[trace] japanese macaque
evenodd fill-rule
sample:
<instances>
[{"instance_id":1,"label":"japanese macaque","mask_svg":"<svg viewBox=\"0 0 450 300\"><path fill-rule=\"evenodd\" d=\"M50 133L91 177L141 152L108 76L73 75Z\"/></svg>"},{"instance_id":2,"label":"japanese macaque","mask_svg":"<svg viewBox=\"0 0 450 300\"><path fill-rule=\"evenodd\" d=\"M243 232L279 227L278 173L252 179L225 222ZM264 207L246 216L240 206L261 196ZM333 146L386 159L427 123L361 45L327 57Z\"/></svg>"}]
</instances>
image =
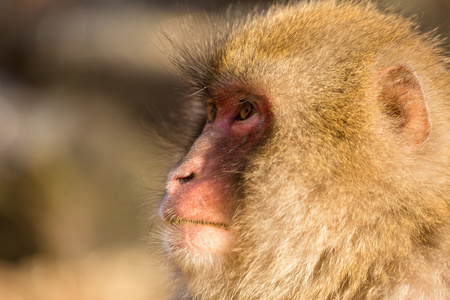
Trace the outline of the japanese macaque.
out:
<instances>
[{"instance_id":1,"label":"japanese macaque","mask_svg":"<svg viewBox=\"0 0 450 300\"><path fill-rule=\"evenodd\" d=\"M419 34L413 21L378 11L372 4L341 3L321 1L273 6L227 27L227 31L197 47L182 50L177 64L185 73L193 89L189 92L204 110L200 115L197 111L188 112L194 122L205 122L190 150L169 174L166 193L160 211L167 227L164 239L168 254L184 283L182 298L207 299L450 299L450 81L448 61L435 38L427 34Z\"/></svg>"}]
</instances>

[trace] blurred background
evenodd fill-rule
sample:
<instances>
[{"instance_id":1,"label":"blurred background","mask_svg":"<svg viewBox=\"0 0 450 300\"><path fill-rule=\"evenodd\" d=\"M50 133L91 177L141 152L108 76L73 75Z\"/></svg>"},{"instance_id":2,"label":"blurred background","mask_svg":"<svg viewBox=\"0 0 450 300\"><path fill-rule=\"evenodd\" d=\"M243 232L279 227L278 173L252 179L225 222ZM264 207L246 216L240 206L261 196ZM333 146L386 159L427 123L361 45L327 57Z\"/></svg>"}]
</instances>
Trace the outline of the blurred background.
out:
<instances>
[{"instance_id":1,"label":"blurred background","mask_svg":"<svg viewBox=\"0 0 450 300\"><path fill-rule=\"evenodd\" d=\"M167 66L168 58L157 49L166 45L160 30L171 32L179 40L190 38L180 33L180 25L191 17L197 20L193 26L208 26L207 15L221 14L233 1L209 0L174 1L170 0L0 0L0 300L35 300L168 299L172 286L157 237L158 233L153 216L161 198L165 174L172 161L163 155L166 149L156 146L152 132L170 123L175 111L173 91L175 83ZM450 35L450 0L415 0L393 1L379 1L382 7L391 6L407 15L416 15L424 31L436 30L444 39ZM245 10L263 2L241 0L238 6Z\"/></svg>"}]
</instances>

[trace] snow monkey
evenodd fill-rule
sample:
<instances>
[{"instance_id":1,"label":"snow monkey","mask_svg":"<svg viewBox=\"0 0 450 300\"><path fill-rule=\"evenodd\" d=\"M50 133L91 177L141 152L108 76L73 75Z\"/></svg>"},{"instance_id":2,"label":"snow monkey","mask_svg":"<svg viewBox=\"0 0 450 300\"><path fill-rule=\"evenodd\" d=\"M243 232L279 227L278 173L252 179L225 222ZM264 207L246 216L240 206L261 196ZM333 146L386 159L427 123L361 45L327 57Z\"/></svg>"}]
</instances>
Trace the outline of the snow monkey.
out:
<instances>
[{"instance_id":1,"label":"snow monkey","mask_svg":"<svg viewBox=\"0 0 450 300\"><path fill-rule=\"evenodd\" d=\"M188 93L204 111L185 112L187 117L203 124L188 152L169 174L160 213L167 228L163 239L168 254L183 282L183 299L450 299L450 86L449 65L438 40L431 35L419 33L413 20L381 12L372 4L358 2L312 1L277 5L231 24L221 33L195 47L181 49L177 63L192 88Z\"/></svg>"}]
</instances>

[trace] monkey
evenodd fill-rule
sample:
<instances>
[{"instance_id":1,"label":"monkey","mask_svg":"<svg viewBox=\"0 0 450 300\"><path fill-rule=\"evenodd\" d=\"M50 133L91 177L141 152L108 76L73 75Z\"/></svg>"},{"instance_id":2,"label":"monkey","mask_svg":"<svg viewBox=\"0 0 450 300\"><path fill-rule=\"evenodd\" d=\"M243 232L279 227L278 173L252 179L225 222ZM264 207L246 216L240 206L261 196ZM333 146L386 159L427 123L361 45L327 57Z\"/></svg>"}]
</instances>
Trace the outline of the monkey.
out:
<instances>
[{"instance_id":1,"label":"monkey","mask_svg":"<svg viewBox=\"0 0 450 300\"><path fill-rule=\"evenodd\" d=\"M234 21L221 32L193 47L182 48L174 63L188 79L190 97L199 105L184 114L195 124L202 124L194 132L192 145L169 173L164 197L159 210L165 226L163 242L170 260L179 276L183 299L450 299L450 80L448 60L438 38L418 30L415 21L392 13L387 13L368 2L310 1L273 5L261 12L251 12L247 18Z\"/></svg>"}]
</instances>

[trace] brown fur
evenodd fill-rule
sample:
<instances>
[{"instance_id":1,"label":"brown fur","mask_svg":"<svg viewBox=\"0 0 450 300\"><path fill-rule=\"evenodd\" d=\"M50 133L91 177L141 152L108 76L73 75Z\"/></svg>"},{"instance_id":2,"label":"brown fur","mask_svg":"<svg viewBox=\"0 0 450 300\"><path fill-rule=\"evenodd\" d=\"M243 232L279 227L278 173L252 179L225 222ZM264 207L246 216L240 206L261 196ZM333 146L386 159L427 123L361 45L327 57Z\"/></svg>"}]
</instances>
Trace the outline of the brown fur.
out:
<instances>
[{"instance_id":1,"label":"brown fur","mask_svg":"<svg viewBox=\"0 0 450 300\"><path fill-rule=\"evenodd\" d=\"M249 158L238 186L240 207L230 227L236 232L236 248L226 256L197 260L182 253L172 253L186 280L187 295L201 299L450 299L450 79L447 62L433 37L417 33L413 23L395 15L381 13L370 4L319 2L275 6L235 26L209 43L201 54L188 53L179 62L194 83L193 88L202 101L211 93L230 83L242 84L255 93L269 99L274 117L270 132L257 151ZM415 150L408 146L407 133L398 133L395 115L390 119L386 112L389 108L382 98L378 80L383 69L402 64L411 66L420 82L428 107L432 128L429 138Z\"/></svg>"}]
</instances>

